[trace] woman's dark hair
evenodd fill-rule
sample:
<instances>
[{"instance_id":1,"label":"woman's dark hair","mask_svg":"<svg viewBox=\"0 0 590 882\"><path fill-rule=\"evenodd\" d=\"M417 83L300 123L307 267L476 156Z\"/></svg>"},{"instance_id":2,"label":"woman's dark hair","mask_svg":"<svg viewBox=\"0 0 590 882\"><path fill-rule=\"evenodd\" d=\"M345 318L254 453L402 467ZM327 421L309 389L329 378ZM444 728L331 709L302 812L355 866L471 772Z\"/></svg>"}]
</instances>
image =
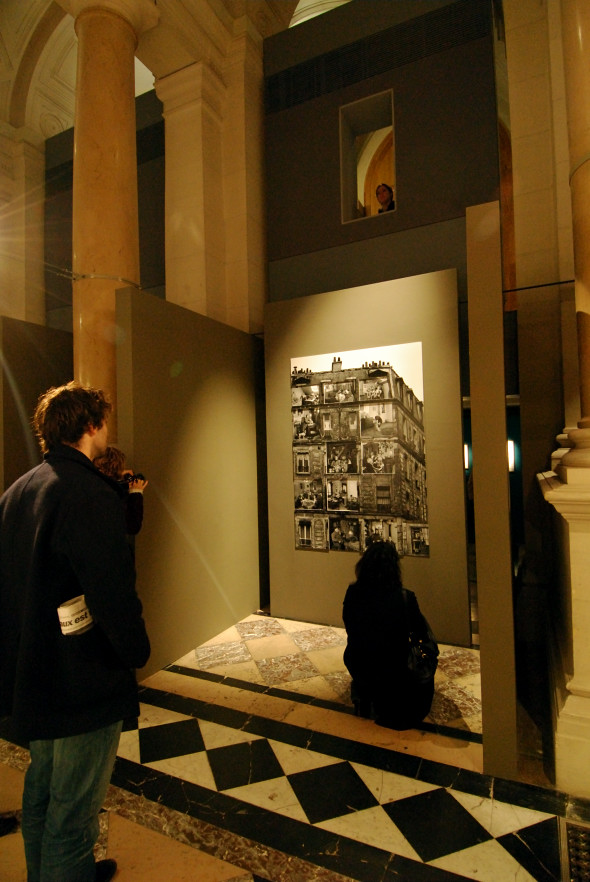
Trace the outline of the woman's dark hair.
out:
<instances>
[{"instance_id":1,"label":"woman's dark hair","mask_svg":"<svg viewBox=\"0 0 590 882\"><path fill-rule=\"evenodd\" d=\"M400 559L395 544L391 541L378 540L371 543L357 563L355 569L357 581L362 583L368 587L377 590L394 591L402 589Z\"/></svg>"},{"instance_id":2,"label":"woman's dark hair","mask_svg":"<svg viewBox=\"0 0 590 882\"><path fill-rule=\"evenodd\" d=\"M58 444L75 445L89 428L100 428L111 412L112 406L102 391L82 386L74 380L63 386L51 388L40 396L32 420L33 429L38 438L42 454L46 453Z\"/></svg>"},{"instance_id":3,"label":"woman's dark hair","mask_svg":"<svg viewBox=\"0 0 590 882\"><path fill-rule=\"evenodd\" d=\"M124 471L126 462L125 453L115 446L108 446L105 452L102 456L98 457L93 460L94 465L102 472L108 476L116 480L120 480Z\"/></svg>"},{"instance_id":4,"label":"woman's dark hair","mask_svg":"<svg viewBox=\"0 0 590 882\"><path fill-rule=\"evenodd\" d=\"M377 195L380 188L386 188L389 192L392 201L393 199L393 191L392 187L387 184L383 183L382 183L377 186L376 191L376 195Z\"/></svg>"}]
</instances>

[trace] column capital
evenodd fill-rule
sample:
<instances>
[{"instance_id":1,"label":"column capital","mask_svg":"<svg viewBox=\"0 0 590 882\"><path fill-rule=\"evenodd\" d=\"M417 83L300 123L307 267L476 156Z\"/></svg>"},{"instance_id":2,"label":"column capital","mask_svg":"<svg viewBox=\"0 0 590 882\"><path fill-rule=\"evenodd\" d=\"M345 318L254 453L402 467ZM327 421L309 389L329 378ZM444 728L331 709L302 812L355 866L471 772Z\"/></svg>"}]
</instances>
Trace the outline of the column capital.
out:
<instances>
[{"instance_id":1,"label":"column capital","mask_svg":"<svg viewBox=\"0 0 590 882\"><path fill-rule=\"evenodd\" d=\"M65 9L76 19L82 13L89 10L108 11L118 15L127 21L131 25L138 37L144 32L153 28L158 24L160 15L154 0L59 0L61 6Z\"/></svg>"},{"instance_id":2,"label":"column capital","mask_svg":"<svg viewBox=\"0 0 590 882\"><path fill-rule=\"evenodd\" d=\"M220 120L223 116L223 105L225 93L225 86L221 78L217 73L214 68L204 62L197 62L178 71L156 80L155 85L156 94L164 106L163 111L164 119L172 112L203 102L214 112Z\"/></svg>"}]
</instances>

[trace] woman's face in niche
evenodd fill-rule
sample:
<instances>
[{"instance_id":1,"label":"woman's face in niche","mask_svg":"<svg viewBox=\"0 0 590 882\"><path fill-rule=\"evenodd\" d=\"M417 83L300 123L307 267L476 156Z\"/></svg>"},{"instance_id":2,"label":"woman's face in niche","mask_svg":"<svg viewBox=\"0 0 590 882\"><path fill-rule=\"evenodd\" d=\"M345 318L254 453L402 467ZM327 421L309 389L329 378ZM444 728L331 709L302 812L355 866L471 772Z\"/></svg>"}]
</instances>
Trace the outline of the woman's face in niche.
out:
<instances>
[{"instance_id":1,"label":"woman's face in niche","mask_svg":"<svg viewBox=\"0 0 590 882\"><path fill-rule=\"evenodd\" d=\"M387 205L392 200L392 196L390 192L386 186L380 185L376 191L377 199L381 205Z\"/></svg>"}]
</instances>

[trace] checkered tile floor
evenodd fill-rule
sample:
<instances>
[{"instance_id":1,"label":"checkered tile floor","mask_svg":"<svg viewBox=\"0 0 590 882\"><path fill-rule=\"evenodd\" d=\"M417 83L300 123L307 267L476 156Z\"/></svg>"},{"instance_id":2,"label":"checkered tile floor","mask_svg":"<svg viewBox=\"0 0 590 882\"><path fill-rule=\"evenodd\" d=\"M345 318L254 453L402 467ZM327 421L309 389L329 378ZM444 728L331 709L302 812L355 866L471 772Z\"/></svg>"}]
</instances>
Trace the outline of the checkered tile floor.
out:
<instances>
[{"instance_id":1,"label":"checkered tile floor","mask_svg":"<svg viewBox=\"0 0 590 882\"><path fill-rule=\"evenodd\" d=\"M470 879L482 882L574 882L587 876L570 874L564 846L574 817L582 833L575 868L587 867L584 837L590 827L590 804L544 787L512 782L477 774L477 733L434 725L428 730L396 734L353 716L340 677L342 642L338 633L305 623L260 621L254 616L150 678L140 687L141 716L123 732L106 810L226 861L256 882L447 882ZM440 685L458 678L474 698L477 692L470 659L451 656ZM477 707L467 701L465 711Z\"/></svg>"},{"instance_id":2,"label":"checkered tile floor","mask_svg":"<svg viewBox=\"0 0 590 882\"><path fill-rule=\"evenodd\" d=\"M560 880L559 818L565 816L566 796L542 788L505 781L346 738L348 711L340 707L342 738L231 707L230 699L218 702L197 697L199 689L216 678L210 672L174 665L165 673L172 686L165 690L144 686L141 691L142 711L138 726L123 733L113 784L218 830L220 836L239 837L272 853L303 861L304 875L280 875L276 869L267 876L257 867L254 879L355 880L362 882L448 882L461 879L555 882ZM223 689L251 695L253 703L262 690L267 697L273 690L237 679L223 678Z\"/></svg>"}]
</instances>

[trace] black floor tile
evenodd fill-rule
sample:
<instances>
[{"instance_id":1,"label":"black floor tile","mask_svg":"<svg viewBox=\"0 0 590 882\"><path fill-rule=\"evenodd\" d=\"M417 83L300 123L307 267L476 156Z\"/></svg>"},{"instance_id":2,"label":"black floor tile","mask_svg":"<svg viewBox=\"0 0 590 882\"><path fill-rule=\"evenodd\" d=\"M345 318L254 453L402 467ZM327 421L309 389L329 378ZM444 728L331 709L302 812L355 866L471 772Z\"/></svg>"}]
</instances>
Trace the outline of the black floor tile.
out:
<instances>
[{"instance_id":1,"label":"black floor tile","mask_svg":"<svg viewBox=\"0 0 590 882\"><path fill-rule=\"evenodd\" d=\"M489 840L493 838L475 819L471 814L467 811L444 789L438 789L410 797L386 804L383 808L421 858L427 862Z\"/></svg>"},{"instance_id":2,"label":"black floor tile","mask_svg":"<svg viewBox=\"0 0 590 882\"><path fill-rule=\"evenodd\" d=\"M143 728L139 730L140 759L142 764L202 751L205 748L198 721L191 719L160 725Z\"/></svg>"},{"instance_id":3,"label":"black floor tile","mask_svg":"<svg viewBox=\"0 0 590 882\"><path fill-rule=\"evenodd\" d=\"M522 865L537 882L558 882L562 879L561 870L558 823L555 817L526 828L521 829L516 833L499 837L497 841Z\"/></svg>"},{"instance_id":4,"label":"black floor tile","mask_svg":"<svg viewBox=\"0 0 590 882\"><path fill-rule=\"evenodd\" d=\"M379 804L357 773L348 763L344 762L292 774L287 777L297 797L311 824L375 806Z\"/></svg>"},{"instance_id":5,"label":"black floor tile","mask_svg":"<svg viewBox=\"0 0 590 882\"><path fill-rule=\"evenodd\" d=\"M424 864L396 855L392 859L388 874L384 878L383 882L467 882L466 877L444 870ZM374 882L367 877L361 882ZM495 882L507 882L499 879Z\"/></svg>"},{"instance_id":6,"label":"black floor tile","mask_svg":"<svg viewBox=\"0 0 590 882\"><path fill-rule=\"evenodd\" d=\"M257 739L252 741L213 749L208 751L209 762L218 790L222 791L275 778L284 776L284 772L266 739Z\"/></svg>"}]
</instances>

